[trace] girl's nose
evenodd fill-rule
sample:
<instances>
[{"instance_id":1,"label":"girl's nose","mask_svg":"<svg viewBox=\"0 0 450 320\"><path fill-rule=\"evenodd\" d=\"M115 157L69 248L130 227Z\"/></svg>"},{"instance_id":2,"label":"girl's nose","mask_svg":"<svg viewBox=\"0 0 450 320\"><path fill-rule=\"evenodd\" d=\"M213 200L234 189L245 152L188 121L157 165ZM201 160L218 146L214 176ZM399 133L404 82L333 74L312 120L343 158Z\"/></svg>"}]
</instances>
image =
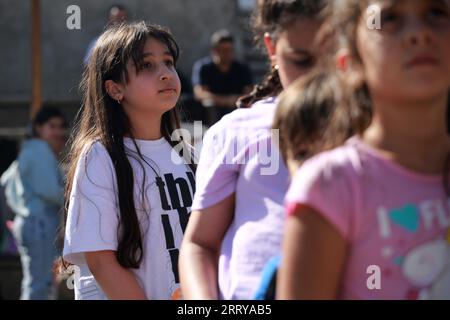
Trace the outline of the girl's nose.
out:
<instances>
[{"instance_id":1,"label":"girl's nose","mask_svg":"<svg viewBox=\"0 0 450 320\"><path fill-rule=\"evenodd\" d=\"M408 30L406 37L407 42L411 45L416 46L429 46L433 41L434 34L432 29L425 21L421 21L417 18L415 21L411 21L408 26Z\"/></svg>"},{"instance_id":2,"label":"girl's nose","mask_svg":"<svg viewBox=\"0 0 450 320\"><path fill-rule=\"evenodd\" d=\"M160 75L160 79L164 81L170 79L172 75L171 73L172 71L164 64L165 65L161 66Z\"/></svg>"}]
</instances>

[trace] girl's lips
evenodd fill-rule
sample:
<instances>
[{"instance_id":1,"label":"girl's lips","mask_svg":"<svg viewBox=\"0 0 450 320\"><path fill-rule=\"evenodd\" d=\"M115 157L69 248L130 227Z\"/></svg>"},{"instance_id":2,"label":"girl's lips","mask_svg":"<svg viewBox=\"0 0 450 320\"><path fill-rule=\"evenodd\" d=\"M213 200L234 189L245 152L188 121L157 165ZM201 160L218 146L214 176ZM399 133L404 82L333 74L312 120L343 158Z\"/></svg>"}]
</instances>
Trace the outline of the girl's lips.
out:
<instances>
[{"instance_id":1,"label":"girl's lips","mask_svg":"<svg viewBox=\"0 0 450 320\"><path fill-rule=\"evenodd\" d=\"M412 67L419 66L430 65L434 66L438 65L438 61L437 59L430 56L427 56L423 55L425 56L420 56L416 57L409 62L407 63L407 67Z\"/></svg>"},{"instance_id":2,"label":"girl's lips","mask_svg":"<svg viewBox=\"0 0 450 320\"><path fill-rule=\"evenodd\" d=\"M176 89L172 88L167 88L157 91L160 93L172 93L170 92L176 93Z\"/></svg>"}]
</instances>

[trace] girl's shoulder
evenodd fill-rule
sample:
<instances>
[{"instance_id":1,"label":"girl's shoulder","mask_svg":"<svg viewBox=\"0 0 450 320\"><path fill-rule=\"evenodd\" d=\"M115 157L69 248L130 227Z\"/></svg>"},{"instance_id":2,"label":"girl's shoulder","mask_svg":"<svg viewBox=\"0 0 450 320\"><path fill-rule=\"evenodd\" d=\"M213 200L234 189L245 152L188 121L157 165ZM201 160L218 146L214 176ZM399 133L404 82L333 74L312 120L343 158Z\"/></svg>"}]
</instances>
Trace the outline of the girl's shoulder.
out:
<instances>
[{"instance_id":1,"label":"girl's shoulder","mask_svg":"<svg viewBox=\"0 0 450 320\"><path fill-rule=\"evenodd\" d=\"M278 102L278 97L274 96L272 97L268 97L257 101L253 103L251 107L247 109L249 109L263 107L272 107L276 108L276 106Z\"/></svg>"},{"instance_id":2,"label":"girl's shoulder","mask_svg":"<svg viewBox=\"0 0 450 320\"><path fill-rule=\"evenodd\" d=\"M95 140L90 142L86 143L82 150L81 154L83 157L96 158L102 158L109 157L109 155L106 148L102 143L102 142L98 140Z\"/></svg>"},{"instance_id":3,"label":"girl's shoulder","mask_svg":"<svg viewBox=\"0 0 450 320\"><path fill-rule=\"evenodd\" d=\"M111 185L116 185L116 174L112 160L104 145L99 141L93 141L85 144L76 162L76 167L74 181L79 181L74 185L79 184L86 188L98 187L107 188L111 188Z\"/></svg>"},{"instance_id":4,"label":"girl's shoulder","mask_svg":"<svg viewBox=\"0 0 450 320\"><path fill-rule=\"evenodd\" d=\"M259 130L267 130L271 128L275 111L277 104L277 98L273 97L265 99L256 102L249 108L239 108L226 115L219 121L211 127L209 128L208 132L210 135L225 136L233 136L250 131Z\"/></svg>"},{"instance_id":5,"label":"girl's shoulder","mask_svg":"<svg viewBox=\"0 0 450 320\"><path fill-rule=\"evenodd\" d=\"M113 168L112 160L106 148L99 140L95 140L86 144L82 149L80 157L78 161L79 166L83 165L84 167L97 168L102 170L109 168Z\"/></svg>"},{"instance_id":6,"label":"girl's shoulder","mask_svg":"<svg viewBox=\"0 0 450 320\"><path fill-rule=\"evenodd\" d=\"M299 169L298 172L302 177L306 174L309 176L318 178L319 176L323 179L330 180L345 178L353 178L358 175L362 170L362 164L360 151L352 137L342 145L333 149L321 152L307 160L303 164Z\"/></svg>"}]
</instances>

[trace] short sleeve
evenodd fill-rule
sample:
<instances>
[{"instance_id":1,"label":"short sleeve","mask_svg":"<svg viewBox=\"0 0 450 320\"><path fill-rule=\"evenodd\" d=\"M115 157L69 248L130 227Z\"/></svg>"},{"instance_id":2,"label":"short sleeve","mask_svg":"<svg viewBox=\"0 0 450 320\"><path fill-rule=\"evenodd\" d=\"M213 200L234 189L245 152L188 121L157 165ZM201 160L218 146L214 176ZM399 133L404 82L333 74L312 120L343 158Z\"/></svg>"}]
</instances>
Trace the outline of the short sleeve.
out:
<instances>
[{"instance_id":1,"label":"short sleeve","mask_svg":"<svg viewBox=\"0 0 450 320\"><path fill-rule=\"evenodd\" d=\"M208 130L204 138L201 152L196 174L196 190L193 202L192 210L199 210L207 208L218 203L230 195L235 192L240 166L239 161L237 161L237 149L236 137L233 130L228 126L229 114Z\"/></svg>"},{"instance_id":2,"label":"short sleeve","mask_svg":"<svg viewBox=\"0 0 450 320\"><path fill-rule=\"evenodd\" d=\"M204 68L203 67L204 65L202 60L198 60L200 61L195 62L193 68L191 80L192 84L193 87L197 85L203 85L204 79L202 78L204 78L202 74Z\"/></svg>"},{"instance_id":3,"label":"short sleeve","mask_svg":"<svg viewBox=\"0 0 450 320\"><path fill-rule=\"evenodd\" d=\"M84 253L105 250L117 250L118 237L119 213L115 191L116 182L114 168L111 160L106 150L100 143L96 142L92 146L88 151L83 153L77 165L76 171L73 180L66 224L63 256L69 263L78 264L85 264Z\"/></svg>"},{"instance_id":4,"label":"short sleeve","mask_svg":"<svg viewBox=\"0 0 450 320\"><path fill-rule=\"evenodd\" d=\"M307 206L315 210L327 220L331 225L335 227L348 242L353 238L352 223L353 214L352 207L352 196L351 169L348 164L336 162L331 153L317 156L307 161L296 173L293 178L285 199L286 209L288 216L293 215L299 205Z\"/></svg>"}]
</instances>

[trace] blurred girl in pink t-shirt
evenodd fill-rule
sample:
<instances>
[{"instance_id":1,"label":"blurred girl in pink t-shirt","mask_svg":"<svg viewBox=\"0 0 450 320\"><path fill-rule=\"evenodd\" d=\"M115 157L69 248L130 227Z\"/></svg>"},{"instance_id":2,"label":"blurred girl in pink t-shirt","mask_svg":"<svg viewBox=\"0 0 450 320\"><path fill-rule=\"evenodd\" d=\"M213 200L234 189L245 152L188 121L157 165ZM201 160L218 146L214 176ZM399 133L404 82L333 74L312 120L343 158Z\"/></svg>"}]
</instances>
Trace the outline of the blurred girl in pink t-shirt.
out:
<instances>
[{"instance_id":1,"label":"blurred girl in pink t-shirt","mask_svg":"<svg viewBox=\"0 0 450 320\"><path fill-rule=\"evenodd\" d=\"M346 109L336 105L336 118L330 117L321 139L344 137L352 133L356 133L340 147L325 151L306 161L296 172L286 197L287 219L283 244L283 255L278 279L277 296L282 299L450 299L450 188L449 184L450 140L448 131L450 74L450 1L414 0L409 1L353 0L335 1L331 17L344 41L344 49L339 51L337 63L346 78L346 86L352 88L357 105L348 104ZM288 94L298 95L298 99L289 99L293 105L321 90L307 82L304 90L298 90L293 86ZM302 145L289 143L280 146L292 169ZM287 122L297 118L296 112L305 110L292 108L284 129L294 131L295 126ZM334 126L343 114L348 116L347 121ZM326 141L322 141L322 150L327 149ZM281 99L279 111L287 100ZM379 14L381 26L375 25ZM339 96L334 92L334 97L339 103Z\"/></svg>"}]
</instances>

